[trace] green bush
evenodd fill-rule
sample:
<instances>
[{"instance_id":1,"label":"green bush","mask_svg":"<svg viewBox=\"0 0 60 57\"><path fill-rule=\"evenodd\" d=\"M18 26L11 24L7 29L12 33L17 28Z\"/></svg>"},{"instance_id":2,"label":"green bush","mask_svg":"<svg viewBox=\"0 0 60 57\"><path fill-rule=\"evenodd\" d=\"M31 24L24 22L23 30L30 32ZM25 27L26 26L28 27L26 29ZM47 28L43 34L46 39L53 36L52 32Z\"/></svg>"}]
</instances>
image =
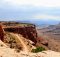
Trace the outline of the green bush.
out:
<instances>
[{"instance_id":1,"label":"green bush","mask_svg":"<svg viewBox=\"0 0 60 57\"><path fill-rule=\"evenodd\" d=\"M32 49L31 53L32 52L35 53L40 52L45 50L45 48L41 47L37 47L36 49Z\"/></svg>"}]
</instances>

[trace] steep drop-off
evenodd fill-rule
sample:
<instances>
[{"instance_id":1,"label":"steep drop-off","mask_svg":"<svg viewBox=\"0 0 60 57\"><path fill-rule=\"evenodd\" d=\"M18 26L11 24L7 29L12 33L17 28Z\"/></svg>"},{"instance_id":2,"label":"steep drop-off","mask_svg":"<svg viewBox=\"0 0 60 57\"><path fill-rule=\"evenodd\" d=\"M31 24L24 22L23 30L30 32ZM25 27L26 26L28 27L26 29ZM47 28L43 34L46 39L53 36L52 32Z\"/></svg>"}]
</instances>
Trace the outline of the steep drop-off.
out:
<instances>
[{"instance_id":1,"label":"steep drop-off","mask_svg":"<svg viewBox=\"0 0 60 57\"><path fill-rule=\"evenodd\" d=\"M17 27L13 26L9 27L5 27L4 30L5 31L16 33L23 35L23 37L24 37L31 40L35 43L37 42L36 37L37 39L37 34L36 30L35 25L31 25L33 26L29 26L25 27L24 25L24 27L16 26Z\"/></svg>"}]
</instances>

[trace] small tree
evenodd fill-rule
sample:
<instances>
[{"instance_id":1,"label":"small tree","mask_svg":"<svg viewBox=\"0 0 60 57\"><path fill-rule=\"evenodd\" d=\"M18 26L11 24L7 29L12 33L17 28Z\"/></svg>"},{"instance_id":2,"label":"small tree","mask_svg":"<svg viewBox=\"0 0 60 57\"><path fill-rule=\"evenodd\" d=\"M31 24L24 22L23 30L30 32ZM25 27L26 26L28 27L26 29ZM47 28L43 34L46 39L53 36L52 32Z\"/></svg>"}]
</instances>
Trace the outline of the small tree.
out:
<instances>
[{"instance_id":1,"label":"small tree","mask_svg":"<svg viewBox=\"0 0 60 57\"><path fill-rule=\"evenodd\" d=\"M45 48L41 47L37 47L36 49L32 49L31 53L32 52L35 53L40 52L45 50Z\"/></svg>"}]
</instances>

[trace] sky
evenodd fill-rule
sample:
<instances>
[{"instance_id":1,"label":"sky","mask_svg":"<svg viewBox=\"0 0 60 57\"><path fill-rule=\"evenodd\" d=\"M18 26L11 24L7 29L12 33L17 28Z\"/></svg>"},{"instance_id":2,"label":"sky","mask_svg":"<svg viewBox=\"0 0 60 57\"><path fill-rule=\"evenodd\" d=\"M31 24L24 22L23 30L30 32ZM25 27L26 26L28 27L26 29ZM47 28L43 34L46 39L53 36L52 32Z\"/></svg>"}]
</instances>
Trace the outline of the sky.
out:
<instances>
[{"instance_id":1,"label":"sky","mask_svg":"<svg viewBox=\"0 0 60 57\"><path fill-rule=\"evenodd\" d=\"M60 21L60 0L0 0L0 21L7 21L11 20L9 21L14 20L31 20L32 21L43 20L47 21L48 20L55 20Z\"/></svg>"}]
</instances>

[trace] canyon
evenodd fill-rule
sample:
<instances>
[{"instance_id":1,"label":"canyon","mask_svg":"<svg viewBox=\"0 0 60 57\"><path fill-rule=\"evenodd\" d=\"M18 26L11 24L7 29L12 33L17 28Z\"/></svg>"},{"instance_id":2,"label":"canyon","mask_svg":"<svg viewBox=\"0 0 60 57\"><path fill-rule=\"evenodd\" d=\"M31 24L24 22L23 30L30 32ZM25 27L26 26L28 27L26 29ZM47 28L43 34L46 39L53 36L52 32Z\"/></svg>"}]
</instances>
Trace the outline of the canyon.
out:
<instances>
[{"instance_id":1,"label":"canyon","mask_svg":"<svg viewBox=\"0 0 60 57\"><path fill-rule=\"evenodd\" d=\"M53 46L53 48L51 48L51 44L54 45L52 44L53 42L55 43L57 42L54 42L55 41L47 38L46 37L46 36L39 32L41 31L37 30L35 25L33 24L24 23L12 22L1 22L0 27L0 47L1 51L0 49L1 52L0 57L60 57L60 52L57 52L57 48L56 50L53 50L55 46ZM36 49L38 47L44 47L45 49L46 50L41 52L35 53L31 52L32 49ZM8 54L6 53L9 52Z\"/></svg>"}]
</instances>

